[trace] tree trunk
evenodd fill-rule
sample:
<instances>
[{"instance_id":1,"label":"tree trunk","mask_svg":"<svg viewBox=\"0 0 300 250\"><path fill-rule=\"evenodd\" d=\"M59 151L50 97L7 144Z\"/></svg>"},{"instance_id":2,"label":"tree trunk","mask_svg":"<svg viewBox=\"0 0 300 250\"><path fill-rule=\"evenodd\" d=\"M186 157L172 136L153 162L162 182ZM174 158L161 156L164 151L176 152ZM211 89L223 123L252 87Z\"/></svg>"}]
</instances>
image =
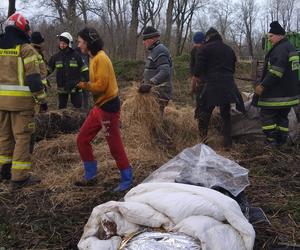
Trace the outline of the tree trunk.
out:
<instances>
[{"instance_id":1,"label":"tree trunk","mask_svg":"<svg viewBox=\"0 0 300 250\"><path fill-rule=\"evenodd\" d=\"M166 21L166 28L165 41L165 45L168 47L170 47L171 35L173 21L172 21L174 5L174 0L169 0L167 10L166 16L167 14Z\"/></svg>"},{"instance_id":2,"label":"tree trunk","mask_svg":"<svg viewBox=\"0 0 300 250\"><path fill-rule=\"evenodd\" d=\"M7 18L8 17L15 13L16 9L15 6L16 4L16 0L9 0L8 14Z\"/></svg>"},{"instance_id":3,"label":"tree trunk","mask_svg":"<svg viewBox=\"0 0 300 250\"><path fill-rule=\"evenodd\" d=\"M137 45L137 38L138 20L138 16L139 0L132 0L131 5L132 3L132 16L130 25L129 42L129 56L130 58L135 60L136 59Z\"/></svg>"}]
</instances>

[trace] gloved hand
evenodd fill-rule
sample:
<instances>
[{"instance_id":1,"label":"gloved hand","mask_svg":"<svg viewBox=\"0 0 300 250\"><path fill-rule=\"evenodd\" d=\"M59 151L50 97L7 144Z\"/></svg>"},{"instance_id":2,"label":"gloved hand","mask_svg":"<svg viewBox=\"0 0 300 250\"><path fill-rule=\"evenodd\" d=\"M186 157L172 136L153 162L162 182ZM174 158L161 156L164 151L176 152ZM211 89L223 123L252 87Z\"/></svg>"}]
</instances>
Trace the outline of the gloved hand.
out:
<instances>
[{"instance_id":1,"label":"gloved hand","mask_svg":"<svg viewBox=\"0 0 300 250\"><path fill-rule=\"evenodd\" d=\"M82 89L86 89L86 85L87 87L88 82L82 82L82 81L78 83L75 87L75 89L79 89L77 90Z\"/></svg>"},{"instance_id":2,"label":"gloved hand","mask_svg":"<svg viewBox=\"0 0 300 250\"><path fill-rule=\"evenodd\" d=\"M139 93L144 94L145 93L149 93L151 89L152 85L151 84L147 84L143 83L144 84L141 84L138 90Z\"/></svg>"},{"instance_id":3,"label":"gloved hand","mask_svg":"<svg viewBox=\"0 0 300 250\"><path fill-rule=\"evenodd\" d=\"M44 113L48 111L48 106L46 102L45 103L41 103L40 106L40 110L39 111L40 113Z\"/></svg>"},{"instance_id":4,"label":"gloved hand","mask_svg":"<svg viewBox=\"0 0 300 250\"><path fill-rule=\"evenodd\" d=\"M256 84L255 90L255 94L259 96L261 96L264 90L264 86L262 84L258 84L257 86Z\"/></svg>"}]
</instances>

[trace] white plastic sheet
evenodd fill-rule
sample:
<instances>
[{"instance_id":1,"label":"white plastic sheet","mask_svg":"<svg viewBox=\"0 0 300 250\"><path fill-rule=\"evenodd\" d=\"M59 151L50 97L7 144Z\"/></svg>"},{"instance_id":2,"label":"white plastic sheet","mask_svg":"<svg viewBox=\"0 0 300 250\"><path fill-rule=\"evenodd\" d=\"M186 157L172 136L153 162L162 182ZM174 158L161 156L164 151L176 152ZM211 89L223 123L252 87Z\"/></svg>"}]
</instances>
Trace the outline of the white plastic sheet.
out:
<instances>
[{"instance_id":1,"label":"white plastic sheet","mask_svg":"<svg viewBox=\"0 0 300 250\"><path fill-rule=\"evenodd\" d=\"M130 190L124 197L124 202L111 201L95 207L84 229L84 232L78 245L79 250L117 250L121 244L122 237L127 237L146 228L154 226L151 218L161 218L161 220L155 222L156 227L164 229L167 232L175 232L185 234L200 242L203 250L252 250L254 244L255 232L252 226L243 215L239 206L236 201L225 195L217 191L207 188L175 183L145 183L137 186ZM99 237L99 233L104 231L108 232L109 237ZM110 225L105 230L103 225Z\"/></svg>"}]
</instances>

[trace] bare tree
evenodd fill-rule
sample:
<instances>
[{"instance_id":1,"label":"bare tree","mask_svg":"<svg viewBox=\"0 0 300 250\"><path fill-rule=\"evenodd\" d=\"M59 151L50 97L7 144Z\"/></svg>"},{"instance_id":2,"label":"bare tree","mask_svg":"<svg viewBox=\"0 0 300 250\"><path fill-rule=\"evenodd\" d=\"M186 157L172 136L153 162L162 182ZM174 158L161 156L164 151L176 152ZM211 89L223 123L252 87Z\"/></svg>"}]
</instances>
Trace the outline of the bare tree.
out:
<instances>
[{"instance_id":1,"label":"bare tree","mask_svg":"<svg viewBox=\"0 0 300 250\"><path fill-rule=\"evenodd\" d=\"M239 9L241 20L243 21L244 27L244 32L245 34L248 47L249 54L252 58L253 56L253 36L252 38L253 32L253 28L255 23L255 19L257 11L256 4L255 0L242 0L237 6Z\"/></svg>"},{"instance_id":2,"label":"bare tree","mask_svg":"<svg viewBox=\"0 0 300 250\"><path fill-rule=\"evenodd\" d=\"M234 13L234 6L233 6L231 1L217 1L219 2L214 2L211 4L210 11L212 14L212 16L215 20L215 25L218 30L225 40L226 36L226 33L229 27L232 23L233 22L232 17Z\"/></svg>"},{"instance_id":3,"label":"bare tree","mask_svg":"<svg viewBox=\"0 0 300 250\"><path fill-rule=\"evenodd\" d=\"M142 30L148 25L150 25L157 28L160 22L160 12L162 8L163 4L163 0L142 0L140 1L139 16L139 20L141 24L142 28Z\"/></svg>"},{"instance_id":4,"label":"bare tree","mask_svg":"<svg viewBox=\"0 0 300 250\"><path fill-rule=\"evenodd\" d=\"M138 21L138 14L139 4L139 0L132 0L131 3L131 13L132 15L130 24L129 39L130 43L129 44L129 57L132 59L136 59L137 45L137 39Z\"/></svg>"},{"instance_id":5,"label":"bare tree","mask_svg":"<svg viewBox=\"0 0 300 250\"><path fill-rule=\"evenodd\" d=\"M173 22L173 14L174 4L174 0L169 0L166 14L166 26L165 39L165 43L167 47L170 47L171 35L172 28Z\"/></svg>"},{"instance_id":6,"label":"bare tree","mask_svg":"<svg viewBox=\"0 0 300 250\"><path fill-rule=\"evenodd\" d=\"M207 4L207 1L203 0L176 0L175 3L174 14L175 18L174 18L176 26L176 49L175 53L177 56L181 54L183 50L190 28L193 16L197 10L198 10L202 7Z\"/></svg>"},{"instance_id":7,"label":"bare tree","mask_svg":"<svg viewBox=\"0 0 300 250\"><path fill-rule=\"evenodd\" d=\"M294 10L295 0L286 0L281 2L281 7L279 11L283 27L285 29L288 31L292 30L291 29L291 27L292 15Z\"/></svg>"}]
</instances>

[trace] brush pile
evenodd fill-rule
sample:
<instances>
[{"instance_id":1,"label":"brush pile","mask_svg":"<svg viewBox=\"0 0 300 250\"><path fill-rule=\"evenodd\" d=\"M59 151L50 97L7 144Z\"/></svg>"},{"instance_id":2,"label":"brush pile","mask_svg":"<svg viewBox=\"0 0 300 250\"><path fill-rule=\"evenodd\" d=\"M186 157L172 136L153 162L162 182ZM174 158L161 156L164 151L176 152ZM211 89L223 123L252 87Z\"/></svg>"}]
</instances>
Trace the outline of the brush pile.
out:
<instances>
[{"instance_id":1,"label":"brush pile","mask_svg":"<svg viewBox=\"0 0 300 250\"><path fill-rule=\"evenodd\" d=\"M86 117L86 113L81 112L76 110L62 109L64 110L57 110L44 113L40 113L36 115L36 131L35 135L37 141L41 140L45 138L51 138L56 136L59 134L67 134L77 132L83 123Z\"/></svg>"}]
</instances>

